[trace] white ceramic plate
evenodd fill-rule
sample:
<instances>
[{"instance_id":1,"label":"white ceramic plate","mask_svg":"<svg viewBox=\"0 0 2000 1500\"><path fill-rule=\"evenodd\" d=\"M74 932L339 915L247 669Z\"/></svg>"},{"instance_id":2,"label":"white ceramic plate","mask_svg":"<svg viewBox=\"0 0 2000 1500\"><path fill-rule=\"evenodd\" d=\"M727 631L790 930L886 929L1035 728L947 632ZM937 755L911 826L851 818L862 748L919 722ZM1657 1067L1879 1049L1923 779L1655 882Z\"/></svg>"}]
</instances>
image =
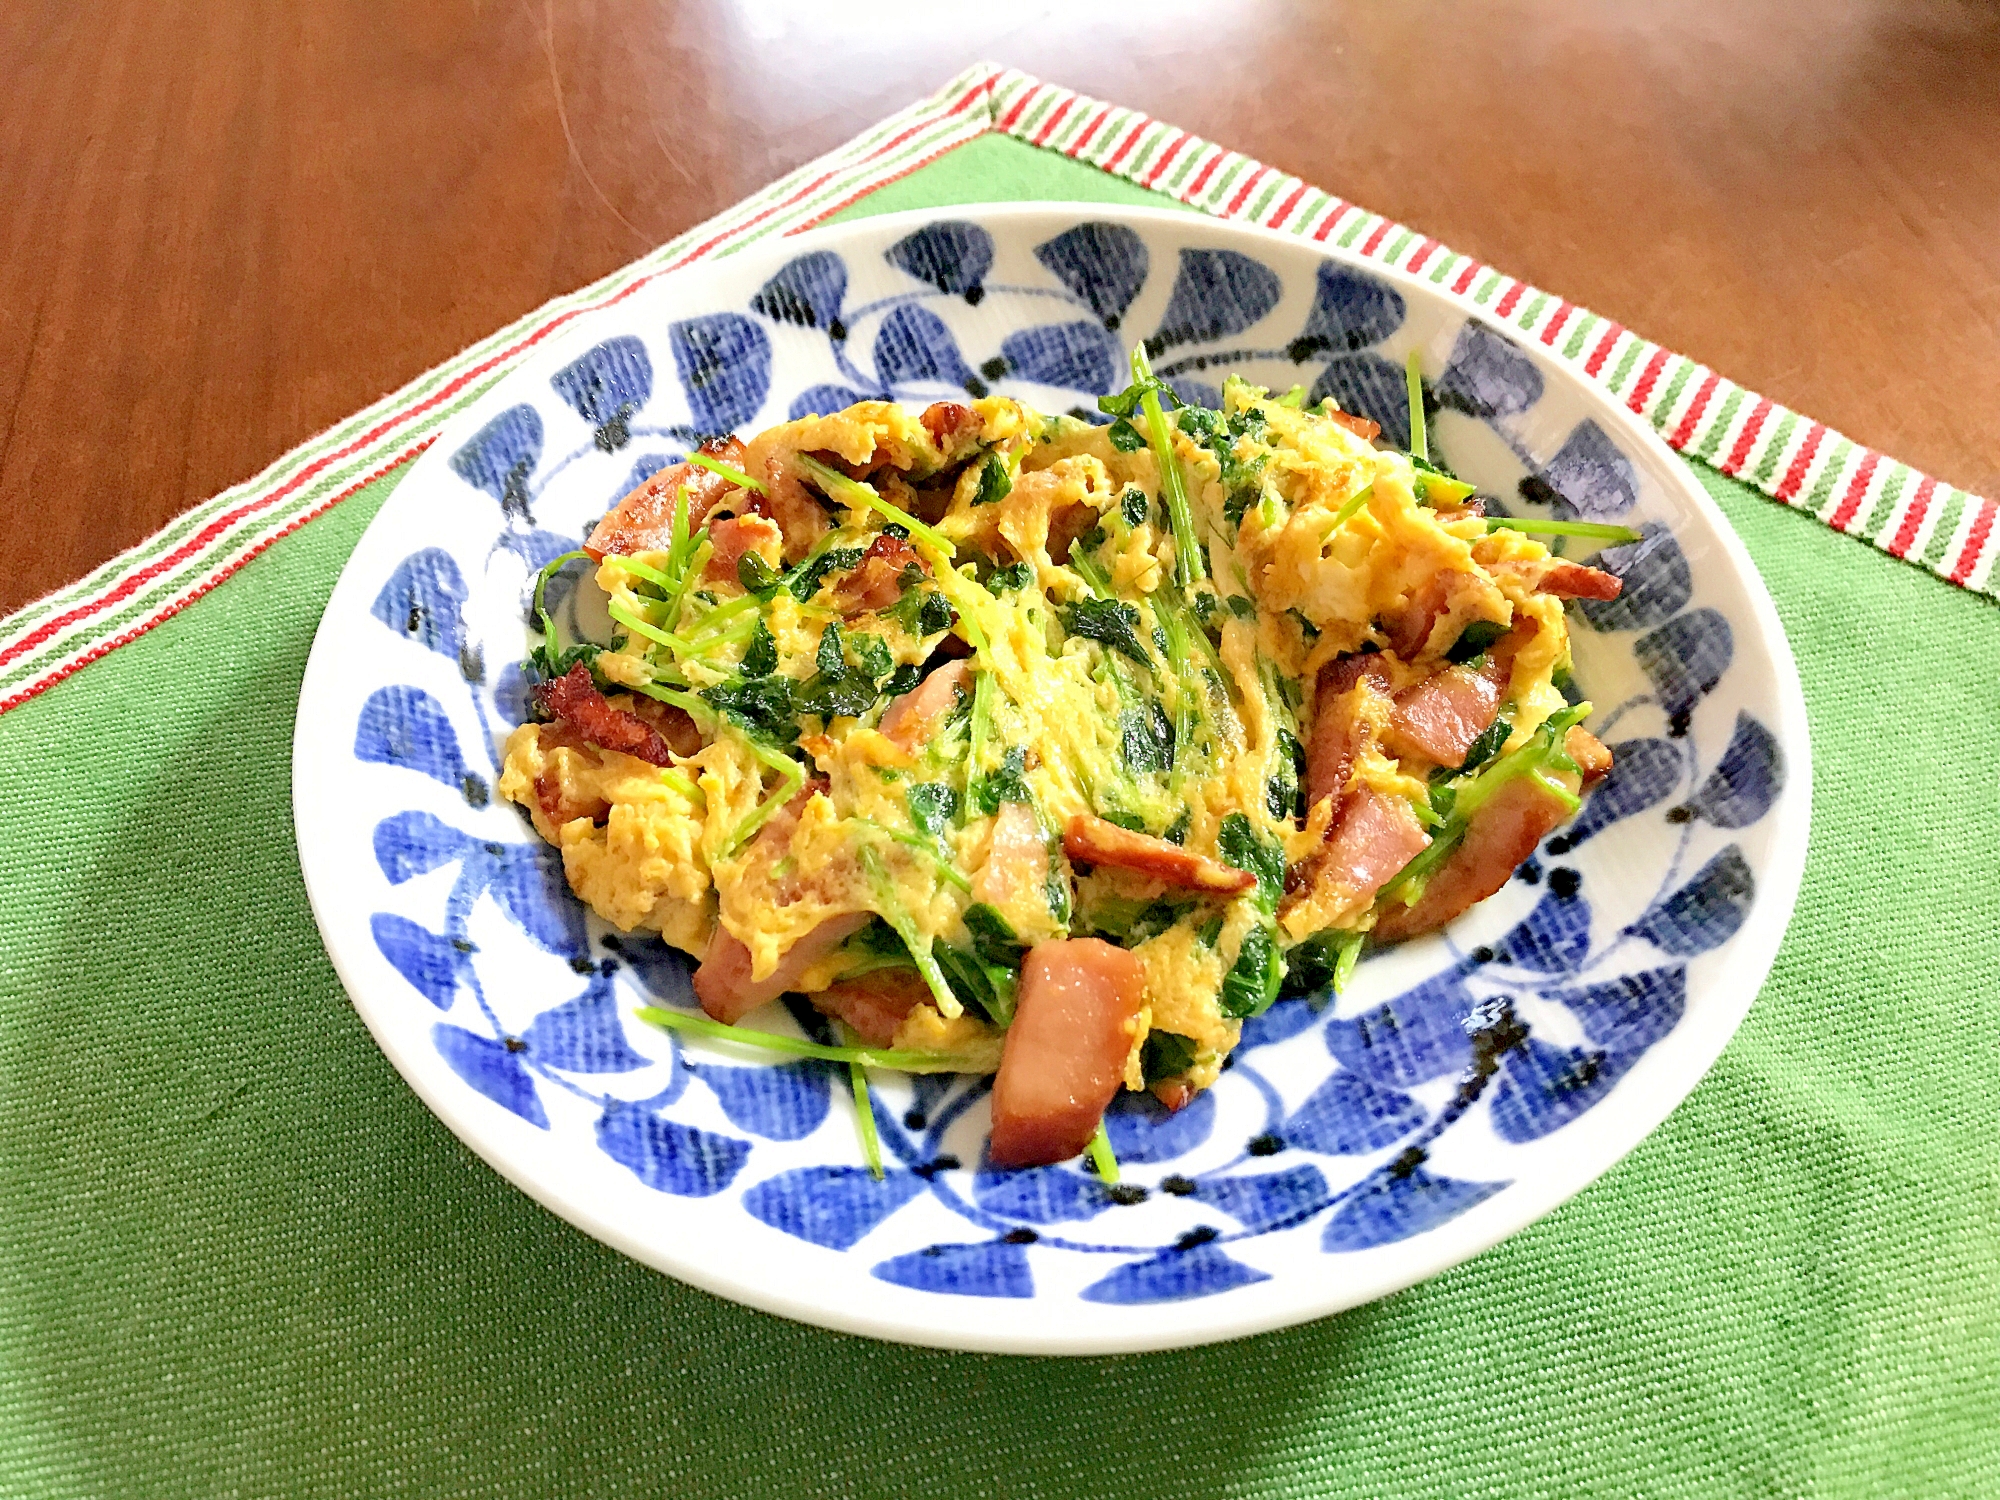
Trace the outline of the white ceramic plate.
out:
<instances>
[{"instance_id":1,"label":"white ceramic plate","mask_svg":"<svg viewBox=\"0 0 2000 1500\"><path fill-rule=\"evenodd\" d=\"M469 1146L530 1195L605 1242L699 1287L784 1316L879 1337L963 1349L1082 1354L1176 1347L1292 1324L1383 1296L1476 1254L1580 1190L1644 1138L1704 1075L1755 997L1788 922L1806 849L1810 778L1803 699L1779 621L1742 547L1685 468L1638 419L1562 365L1415 279L1290 237L1169 212L1039 204L884 217L775 241L678 273L578 322L450 424L365 533L329 602L302 689L295 749L295 808L302 867L329 954L377 1042L419 1095ZM1144 337L1160 372L1207 405L1228 370L1278 389L1299 381L1405 433L1404 356L1420 349L1435 403L1433 446L1498 506L1625 521L1648 538L1600 560L1626 577L1621 600L1572 608L1577 674L1618 768L1517 880L1444 934L1366 960L1344 996L1285 1000L1253 1024L1219 1086L1174 1117L1129 1096L1108 1121L1126 1176L1113 1192L1074 1165L1006 1174L981 1169L985 1085L953 1079L875 1079L891 1173L879 1184L864 1173L845 1080L822 1067L664 1035L631 1018L642 1003L692 1006L685 963L658 944L614 935L569 896L556 858L492 792L498 746L523 712L526 584L639 478L712 430L744 431L871 394L919 403L991 387L1061 412L1122 385L1125 348Z\"/></svg>"}]
</instances>

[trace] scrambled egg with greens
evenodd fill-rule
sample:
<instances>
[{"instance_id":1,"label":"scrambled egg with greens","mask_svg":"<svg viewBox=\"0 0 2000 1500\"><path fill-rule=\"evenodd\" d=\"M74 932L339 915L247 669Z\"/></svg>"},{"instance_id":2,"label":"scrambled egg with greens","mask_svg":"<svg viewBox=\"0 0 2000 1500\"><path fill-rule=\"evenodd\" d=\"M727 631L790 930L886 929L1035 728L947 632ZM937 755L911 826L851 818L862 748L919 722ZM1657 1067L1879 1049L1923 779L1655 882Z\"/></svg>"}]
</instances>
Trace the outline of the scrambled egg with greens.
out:
<instances>
[{"instance_id":1,"label":"scrambled egg with greens","mask_svg":"<svg viewBox=\"0 0 2000 1500\"><path fill-rule=\"evenodd\" d=\"M1467 486L1414 455L1377 447L1373 423L1230 380L1220 412L1179 405L1137 358L1138 383L1104 403L1110 425L1039 413L1000 396L913 412L878 401L712 444L641 486L597 526L586 549L621 636L605 648L547 638L532 658L541 718L513 731L500 788L558 849L575 893L619 929L649 929L700 960L695 987L710 1018L730 1024L781 993L805 994L878 1063L1003 1073L995 1091L995 1159L1071 1154L1117 1088L1148 1089L1174 1108L1214 1081L1242 1026L1281 994L1344 978L1362 944L1432 929L1498 887L1609 764L1569 700L1564 597L1615 595L1616 577L1555 557L1521 525L1607 537L1616 529L1489 520ZM1054 1133L1001 1148L1006 1111L1033 1116Z\"/></svg>"}]
</instances>

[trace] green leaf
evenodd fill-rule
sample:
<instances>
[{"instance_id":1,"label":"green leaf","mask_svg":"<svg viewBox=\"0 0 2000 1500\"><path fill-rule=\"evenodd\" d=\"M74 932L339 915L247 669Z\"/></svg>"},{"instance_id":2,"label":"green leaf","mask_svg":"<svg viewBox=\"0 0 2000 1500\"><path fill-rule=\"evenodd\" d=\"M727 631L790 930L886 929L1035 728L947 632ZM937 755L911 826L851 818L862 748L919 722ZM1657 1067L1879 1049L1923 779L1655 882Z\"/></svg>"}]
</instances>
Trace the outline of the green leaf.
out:
<instances>
[{"instance_id":1,"label":"green leaf","mask_svg":"<svg viewBox=\"0 0 2000 1500\"><path fill-rule=\"evenodd\" d=\"M792 682L782 676L768 675L751 678L741 678L700 691L699 696L716 709L730 716L751 732L784 742L796 739Z\"/></svg>"},{"instance_id":2,"label":"green leaf","mask_svg":"<svg viewBox=\"0 0 2000 1500\"><path fill-rule=\"evenodd\" d=\"M1464 627L1458 639L1446 654L1452 663L1464 663L1482 654L1496 641L1508 632L1509 626L1490 621L1476 620Z\"/></svg>"},{"instance_id":3,"label":"green leaf","mask_svg":"<svg viewBox=\"0 0 2000 1500\"><path fill-rule=\"evenodd\" d=\"M746 677L763 677L775 673L779 664L779 654L775 640L761 615L742 659L741 670Z\"/></svg>"},{"instance_id":4,"label":"green leaf","mask_svg":"<svg viewBox=\"0 0 2000 1500\"><path fill-rule=\"evenodd\" d=\"M1128 418L1122 417L1112 423L1107 430L1108 438L1115 450L1122 452L1133 452L1146 447L1146 439L1131 422Z\"/></svg>"},{"instance_id":5,"label":"green leaf","mask_svg":"<svg viewBox=\"0 0 2000 1500\"><path fill-rule=\"evenodd\" d=\"M1150 513L1150 501L1142 489L1135 486L1127 486L1121 493L1119 505L1121 516L1128 527L1135 528L1144 523Z\"/></svg>"},{"instance_id":6,"label":"green leaf","mask_svg":"<svg viewBox=\"0 0 2000 1500\"><path fill-rule=\"evenodd\" d=\"M745 591L763 599L769 598L781 584L783 578L756 552L746 552L737 560L737 579Z\"/></svg>"},{"instance_id":7,"label":"green leaf","mask_svg":"<svg viewBox=\"0 0 2000 1500\"><path fill-rule=\"evenodd\" d=\"M942 782L912 784L907 790L906 802L913 824L930 834L937 835L950 826L957 813L959 802L956 790Z\"/></svg>"},{"instance_id":8,"label":"green leaf","mask_svg":"<svg viewBox=\"0 0 2000 1500\"><path fill-rule=\"evenodd\" d=\"M1260 904L1273 912L1282 896L1286 865L1284 846L1274 839L1267 841L1259 837L1247 816L1241 812L1232 812L1223 819L1218 832L1218 846L1224 860L1237 868L1251 872L1257 878Z\"/></svg>"},{"instance_id":9,"label":"green leaf","mask_svg":"<svg viewBox=\"0 0 2000 1500\"><path fill-rule=\"evenodd\" d=\"M1461 775L1482 766L1498 753L1511 736L1513 725L1504 718L1498 718L1475 738L1458 770Z\"/></svg>"},{"instance_id":10,"label":"green leaf","mask_svg":"<svg viewBox=\"0 0 2000 1500\"><path fill-rule=\"evenodd\" d=\"M1014 928L996 908L986 903L975 903L967 908L962 919L972 936L975 953L983 963L1018 969L1026 948L1019 940Z\"/></svg>"},{"instance_id":11,"label":"green leaf","mask_svg":"<svg viewBox=\"0 0 2000 1500\"><path fill-rule=\"evenodd\" d=\"M1270 925L1261 923L1245 931L1237 959L1224 979L1218 999L1223 1015L1238 1019L1248 1018L1262 1013L1277 997L1285 972L1284 959L1279 955Z\"/></svg>"},{"instance_id":12,"label":"green leaf","mask_svg":"<svg viewBox=\"0 0 2000 1500\"><path fill-rule=\"evenodd\" d=\"M1026 587L1035 580L1035 570L1032 564L1021 562L1004 567L997 568L987 577L985 587L996 596Z\"/></svg>"},{"instance_id":13,"label":"green leaf","mask_svg":"<svg viewBox=\"0 0 2000 1500\"><path fill-rule=\"evenodd\" d=\"M975 507L999 502L1012 492L1013 482L1003 459L996 454L988 457L981 471L976 492L972 502Z\"/></svg>"},{"instance_id":14,"label":"green leaf","mask_svg":"<svg viewBox=\"0 0 2000 1500\"><path fill-rule=\"evenodd\" d=\"M880 636L864 633L853 636L850 644L857 666L873 679L879 680L886 677L894 668L895 664L892 654L886 642Z\"/></svg>"},{"instance_id":15,"label":"green leaf","mask_svg":"<svg viewBox=\"0 0 2000 1500\"><path fill-rule=\"evenodd\" d=\"M1033 805L1033 795L1025 779L1025 750L1019 746L1006 750L1001 767L976 779L968 790L967 803L978 814L988 816L995 814L1002 803L1012 802Z\"/></svg>"},{"instance_id":16,"label":"green leaf","mask_svg":"<svg viewBox=\"0 0 2000 1500\"><path fill-rule=\"evenodd\" d=\"M1141 1049L1141 1065L1147 1085L1184 1075L1193 1065L1199 1047L1192 1039L1173 1032L1154 1029L1149 1032Z\"/></svg>"},{"instance_id":17,"label":"green leaf","mask_svg":"<svg viewBox=\"0 0 2000 1500\"><path fill-rule=\"evenodd\" d=\"M922 668L915 664L904 664L896 667L882 683L881 692L885 697L897 697L914 689L922 679Z\"/></svg>"},{"instance_id":18,"label":"green leaf","mask_svg":"<svg viewBox=\"0 0 2000 1500\"><path fill-rule=\"evenodd\" d=\"M1135 774L1164 773L1173 761L1174 729L1159 701L1150 701L1142 707L1125 710L1120 717L1122 750L1127 767Z\"/></svg>"},{"instance_id":19,"label":"green leaf","mask_svg":"<svg viewBox=\"0 0 2000 1500\"><path fill-rule=\"evenodd\" d=\"M1136 606L1121 601L1091 597L1064 607L1062 617L1066 628L1071 634L1093 640L1128 657L1141 666L1150 666L1151 662L1137 633L1142 618Z\"/></svg>"}]
</instances>

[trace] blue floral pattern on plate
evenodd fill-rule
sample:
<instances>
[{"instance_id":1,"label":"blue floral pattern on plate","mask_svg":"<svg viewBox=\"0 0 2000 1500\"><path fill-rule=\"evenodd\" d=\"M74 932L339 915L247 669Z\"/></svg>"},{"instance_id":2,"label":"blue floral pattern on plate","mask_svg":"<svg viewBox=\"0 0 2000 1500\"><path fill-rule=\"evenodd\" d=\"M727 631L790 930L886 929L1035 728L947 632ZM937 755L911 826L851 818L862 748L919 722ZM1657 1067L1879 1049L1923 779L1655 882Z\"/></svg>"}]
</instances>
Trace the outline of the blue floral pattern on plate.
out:
<instances>
[{"instance_id":1,"label":"blue floral pattern on plate","mask_svg":"<svg viewBox=\"0 0 2000 1500\"><path fill-rule=\"evenodd\" d=\"M941 218L868 243L802 249L711 301L679 299L668 318L596 316L604 335L490 395L441 456L462 519L453 537L408 550L375 574L365 639L340 645L379 664L342 738L373 779L345 795L370 826L367 938L402 988L370 1000L424 1012L435 1061L483 1106L617 1165L631 1193L726 1202L744 1225L951 1307L970 1297L1121 1308L1224 1298L1349 1257L1437 1234L1541 1170L1533 1148L1617 1096L1635 1067L1686 1023L1693 970L1736 939L1760 901L1774 835L1756 832L1785 800L1802 734L1774 723L1765 633L1698 580L1673 509L1642 502L1640 438L1577 411L1582 404L1511 338L1382 275L1294 247L1231 246L1110 215L1049 222ZM1440 354L1425 389L1434 446L1480 486L1491 510L1641 521L1642 539L1599 556L1626 584L1619 600L1573 609L1579 677L1601 706L1592 726L1614 747L1614 772L1503 894L1445 935L1371 958L1347 996L1285 999L1251 1023L1220 1085L1177 1114L1125 1095L1107 1120L1125 1180L1106 1186L1079 1164L1003 1173L982 1159L984 1079L877 1077L877 1114L890 1171L879 1183L860 1167L845 1079L817 1062L770 1064L638 1025L638 1003L693 1007L686 962L658 941L610 931L567 892L559 854L492 802L500 741L523 713L524 583L627 489L705 437L871 398L918 402L999 390L1092 420L1137 340L1187 399L1215 405L1225 372L1332 397L1406 443L1405 349ZM586 633L580 599L557 587L553 607ZM824 1022L797 1004L791 1026L818 1037ZM1739 670L1746 633L1760 660Z\"/></svg>"}]
</instances>

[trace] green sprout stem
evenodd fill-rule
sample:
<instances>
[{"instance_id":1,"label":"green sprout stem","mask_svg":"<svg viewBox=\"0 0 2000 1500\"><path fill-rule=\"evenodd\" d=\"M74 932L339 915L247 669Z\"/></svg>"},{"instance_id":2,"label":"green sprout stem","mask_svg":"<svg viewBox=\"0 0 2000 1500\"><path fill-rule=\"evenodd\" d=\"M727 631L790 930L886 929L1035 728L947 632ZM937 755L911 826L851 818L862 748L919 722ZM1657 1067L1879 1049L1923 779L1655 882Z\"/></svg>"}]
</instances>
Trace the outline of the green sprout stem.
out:
<instances>
[{"instance_id":1,"label":"green sprout stem","mask_svg":"<svg viewBox=\"0 0 2000 1500\"><path fill-rule=\"evenodd\" d=\"M1119 1165L1105 1127L1101 1119L1087 1149L1089 1157L1101 1181L1107 1184L1115 1184L1119 1179Z\"/></svg>"},{"instance_id":2,"label":"green sprout stem","mask_svg":"<svg viewBox=\"0 0 2000 1500\"><path fill-rule=\"evenodd\" d=\"M1373 484L1372 479L1345 502L1337 513L1328 532L1329 536L1343 526L1357 514L1368 501L1372 494Z\"/></svg>"},{"instance_id":3,"label":"green sprout stem","mask_svg":"<svg viewBox=\"0 0 2000 1500\"><path fill-rule=\"evenodd\" d=\"M1414 457L1428 461L1427 429L1423 389L1421 350L1414 349L1409 352L1406 364L1406 374L1408 391L1410 436L1409 451Z\"/></svg>"},{"instance_id":4,"label":"green sprout stem","mask_svg":"<svg viewBox=\"0 0 2000 1500\"><path fill-rule=\"evenodd\" d=\"M778 772L781 778L780 787L745 816L731 835L722 856L726 858L742 847L805 783L805 770L792 759L762 745L753 737L746 735L744 740L752 755L763 765Z\"/></svg>"},{"instance_id":5,"label":"green sprout stem","mask_svg":"<svg viewBox=\"0 0 2000 1500\"><path fill-rule=\"evenodd\" d=\"M1584 537L1619 543L1630 543L1642 540L1642 534L1634 529L1613 524L1506 517L1493 517L1486 520L1487 531L1511 530L1529 533Z\"/></svg>"},{"instance_id":6,"label":"green sprout stem","mask_svg":"<svg viewBox=\"0 0 2000 1500\"><path fill-rule=\"evenodd\" d=\"M933 954L931 940L918 930L913 919L898 897L877 849L865 847L859 851L859 861L869 877L879 912L903 941L915 965L936 999L940 1013L949 1020L962 1014L963 1007Z\"/></svg>"},{"instance_id":7,"label":"green sprout stem","mask_svg":"<svg viewBox=\"0 0 2000 1500\"><path fill-rule=\"evenodd\" d=\"M546 642L557 651L561 650L560 637L544 606L544 596L547 583L553 575L572 562L589 556L582 548L558 556L542 568L537 576L532 599L534 612L540 621Z\"/></svg>"},{"instance_id":8,"label":"green sprout stem","mask_svg":"<svg viewBox=\"0 0 2000 1500\"><path fill-rule=\"evenodd\" d=\"M686 461L717 475L740 487L768 496L769 488L765 482L755 479L744 471L710 457L697 451L686 454Z\"/></svg>"},{"instance_id":9,"label":"green sprout stem","mask_svg":"<svg viewBox=\"0 0 2000 1500\"><path fill-rule=\"evenodd\" d=\"M857 1057L848 1062L851 1087L856 1109L857 1124L863 1150L864 1160L872 1176L880 1182L885 1175L881 1146L872 1104L870 1088L863 1062ZM841 1026L841 1035L851 1038L853 1034L847 1027Z\"/></svg>"},{"instance_id":10,"label":"green sprout stem","mask_svg":"<svg viewBox=\"0 0 2000 1500\"><path fill-rule=\"evenodd\" d=\"M1183 471L1171 444L1170 429L1143 343L1134 348L1131 363L1134 376L1143 389L1141 407L1145 417L1148 441L1160 473L1161 494L1167 508L1176 545L1175 573L1182 590L1190 590L1207 575Z\"/></svg>"},{"instance_id":11,"label":"green sprout stem","mask_svg":"<svg viewBox=\"0 0 2000 1500\"><path fill-rule=\"evenodd\" d=\"M904 527L913 539L920 541L947 561L956 554L953 544L933 528L882 498L872 486L853 479L809 455L799 455L797 462L832 497L861 512L872 509L891 521Z\"/></svg>"},{"instance_id":12,"label":"green sprout stem","mask_svg":"<svg viewBox=\"0 0 2000 1500\"><path fill-rule=\"evenodd\" d=\"M966 1058L952 1054L866 1047L835 1047L716 1021L705 1016L655 1007L642 1007L635 1013L640 1020L661 1028L780 1053L836 1063L858 1064L909 1073L966 1072Z\"/></svg>"}]
</instances>

